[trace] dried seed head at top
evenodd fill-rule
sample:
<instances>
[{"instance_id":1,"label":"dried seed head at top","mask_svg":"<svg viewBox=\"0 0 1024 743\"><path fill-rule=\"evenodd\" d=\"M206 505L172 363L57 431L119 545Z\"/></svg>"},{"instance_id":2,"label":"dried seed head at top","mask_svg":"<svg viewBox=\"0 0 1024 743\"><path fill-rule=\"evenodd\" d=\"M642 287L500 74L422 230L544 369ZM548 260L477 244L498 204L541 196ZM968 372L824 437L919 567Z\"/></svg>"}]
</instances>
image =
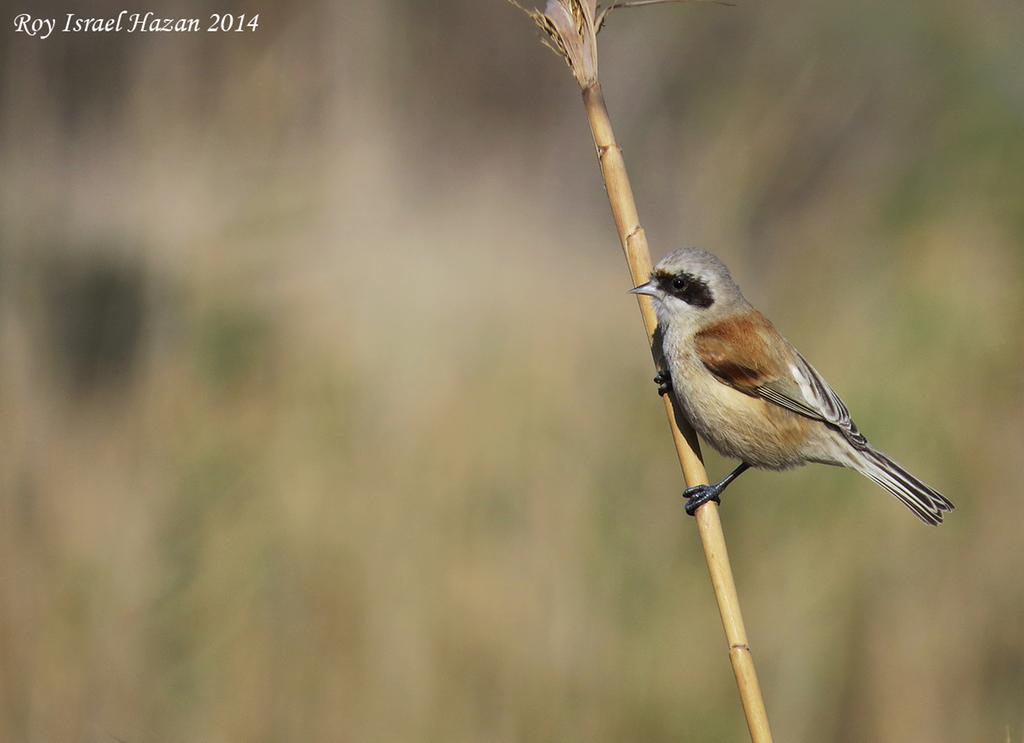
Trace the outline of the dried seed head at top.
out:
<instances>
[{"instance_id":1,"label":"dried seed head at top","mask_svg":"<svg viewBox=\"0 0 1024 743\"><path fill-rule=\"evenodd\" d=\"M525 9L515 0L508 0L528 14L545 35L545 43L565 60L581 88L586 89L598 83L597 43L596 38L599 27L597 4L596 0L548 0L543 12Z\"/></svg>"}]
</instances>

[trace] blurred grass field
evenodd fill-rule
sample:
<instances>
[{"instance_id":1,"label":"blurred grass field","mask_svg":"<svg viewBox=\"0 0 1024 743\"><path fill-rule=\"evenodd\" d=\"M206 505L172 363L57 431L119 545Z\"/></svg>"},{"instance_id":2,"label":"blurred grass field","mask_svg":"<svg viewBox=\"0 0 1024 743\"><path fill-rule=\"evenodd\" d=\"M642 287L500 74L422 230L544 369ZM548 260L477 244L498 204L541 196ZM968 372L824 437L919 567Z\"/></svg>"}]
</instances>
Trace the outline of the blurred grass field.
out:
<instances>
[{"instance_id":1,"label":"blurred grass field","mask_svg":"<svg viewBox=\"0 0 1024 743\"><path fill-rule=\"evenodd\" d=\"M0 741L200 741L742 741L746 733L695 528L680 507L681 482L574 82L515 10L496 0L239 5L232 0L217 11L262 13L257 35L55 37L47 43L0 33ZM654 253L696 244L724 257L746 293L835 385L870 438L958 504L942 529L928 529L867 480L829 467L747 475L731 488L721 512L772 723L779 741L1024 741L1023 497L1024 135L1023 10L1007 0L841 4L794 1L619 10L601 37L604 86ZM184 0L165 4L167 16L209 13ZM732 465L708 453L713 476ZM122 7L94 2L97 16ZM69 10L40 2L37 14Z\"/></svg>"}]
</instances>

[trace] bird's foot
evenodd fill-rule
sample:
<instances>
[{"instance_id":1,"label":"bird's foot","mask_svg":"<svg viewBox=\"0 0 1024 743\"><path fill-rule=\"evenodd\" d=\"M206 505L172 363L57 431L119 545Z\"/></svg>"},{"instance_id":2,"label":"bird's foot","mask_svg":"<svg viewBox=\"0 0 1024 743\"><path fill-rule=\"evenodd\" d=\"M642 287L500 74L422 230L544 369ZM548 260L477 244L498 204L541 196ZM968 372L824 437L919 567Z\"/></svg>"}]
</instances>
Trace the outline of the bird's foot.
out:
<instances>
[{"instance_id":1,"label":"bird's foot","mask_svg":"<svg viewBox=\"0 0 1024 743\"><path fill-rule=\"evenodd\" d=\"M672 392L672 384L671 379L668 373L664 371L660 371L653 380L658 386L657 390L660 397Z\"/></svg>"},{"instance_id":2,"label":"bird's foot","mask_svg":"<svg viewBox=\"0 0 1024 743\"><path fill-rule=\"evenodd\" d=\"M752 465L742 461L731 473L718 483L707 485L699 485L688 488L682 494L688 499L685 505L687 515L693 516L700 507L710 501L721 503L720 498L721 494L731 483Z\"/></svg>"},{"instance_id":3,"label":"bird's foot","mask_svg":"<svg viewBox=\"0 0 1024 743\"><path fill-rule=\"evenodd\" d=\"M712 485L700 485L688 488L682 494L687 500L685 504L685 510L688 515L695 516L697 510L709 501L713 501L720 504L720 496L724 488L723 483L719 483Z\"/></svg>"}]
</instances>

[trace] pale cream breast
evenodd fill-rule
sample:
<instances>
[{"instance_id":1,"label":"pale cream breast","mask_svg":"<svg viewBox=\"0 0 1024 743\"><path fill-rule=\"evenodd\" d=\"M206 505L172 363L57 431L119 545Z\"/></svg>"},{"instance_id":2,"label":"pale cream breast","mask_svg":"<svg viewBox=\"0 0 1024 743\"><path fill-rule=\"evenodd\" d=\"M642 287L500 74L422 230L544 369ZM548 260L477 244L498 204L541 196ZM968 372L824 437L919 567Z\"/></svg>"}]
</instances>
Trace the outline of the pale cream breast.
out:
<instances>
[{"instance_id":1,"label":"pale cream breast","mask_svg":"<svg viewBox=\"0 0 1024 743\"><path fill-rule=\"evenodd\" d=\"M803 464L806 459L805 449L815 431L815 422L761 399L743 393L723 383L710 373L695 352L690 334L673 332L671 328L664 335L664 350L676 397L685 415L699 435L724 456L742 460L759 467L783 469Z\"/></svg>"}]
</instances>

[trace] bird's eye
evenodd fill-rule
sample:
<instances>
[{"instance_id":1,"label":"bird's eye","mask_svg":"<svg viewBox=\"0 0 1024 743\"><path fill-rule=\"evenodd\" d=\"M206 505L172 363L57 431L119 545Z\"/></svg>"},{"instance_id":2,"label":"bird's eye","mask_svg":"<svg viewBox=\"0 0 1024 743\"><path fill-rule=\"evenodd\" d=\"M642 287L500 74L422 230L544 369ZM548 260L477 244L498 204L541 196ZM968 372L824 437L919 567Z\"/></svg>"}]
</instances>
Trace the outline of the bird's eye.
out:
<instances>
[{"instance_id":1,"label":"bird's eye","mask_svg":"<svg viewBox=\"0 0 1024 743\"><path fill-rule=\"evenodd\" d=\"M687 285L687 281L680 277L675 277L672 281L672 288L678 291L681 291L685 289Z\"/></svg>"}]
</instances>

